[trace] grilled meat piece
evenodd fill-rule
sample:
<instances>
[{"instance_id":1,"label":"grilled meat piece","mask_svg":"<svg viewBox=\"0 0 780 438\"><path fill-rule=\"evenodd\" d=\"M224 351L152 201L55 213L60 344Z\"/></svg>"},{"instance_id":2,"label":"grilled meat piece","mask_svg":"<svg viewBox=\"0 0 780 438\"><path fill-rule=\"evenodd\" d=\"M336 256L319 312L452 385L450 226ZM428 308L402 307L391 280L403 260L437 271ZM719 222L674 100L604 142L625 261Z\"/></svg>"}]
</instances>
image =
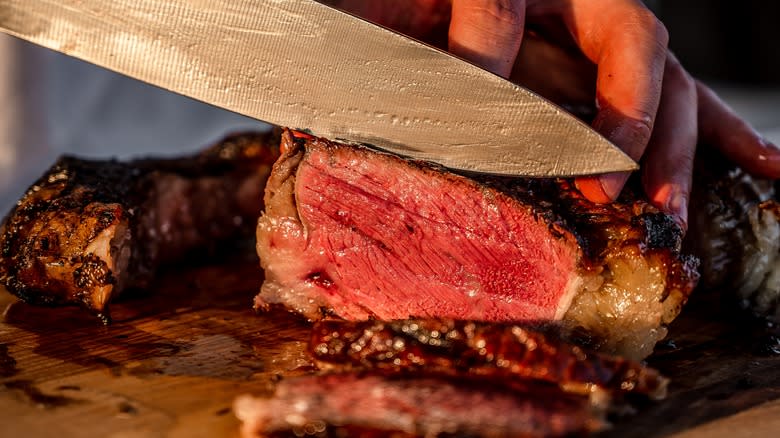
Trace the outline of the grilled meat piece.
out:
<instances>
[{"instance_id":1,"label":"grilled meat piece","mask_svg":"<svg viewBox=\"0 0 780 438\"><path fill-rule=\"evenodd\" d=\"M242 235L250 235L262 208L262 193L271 165L278 155L278 133L233 136L192 157L181 159L145 159L132 162L96 161L64 156L31 187L5 219L0 229L0 282L12 293L30 303L44 305L77 304L107 319L109 301L127 287L144 287L160 264L180 258L194 248L213 246L222 240Z\"/></svg>"},{"instance_id":2,"label":"grilled meat piece","mask_svg":"<svg viewBox=\"0 0 780 438\"><path fill-rule=\"evenodd\" d=\"M696 182L691 198L690 228L685 244L701 258L702 288L719 290L730 294L755 313L780 323L780 205L777 201L779 193L775 182L753 177L729 162L717 153L697 155L696 172Z\"/></svg>"},{"instance_id":3,"label":"grilled meat piece","mask_svg":"<svg viewBox=\"0 0 780 438\"><path fill-rule=\"evenodd\" d=\"M242 437L296 436L340 437L347 436L375 437L456 436L481 437L541 437L568 436L596 431L604 427L602 406L592 404L588 398L565 393L554 387L530 382L511 388L499 383L465 379L453 380L430 378L399 379L373 375L332 374L283 380L277 385L275 395L269 399L242 396L235 401L234 410L242 423Z\"/></svg>"},{"instance_id":4,"label":"grilled meat piece","mask_svg":"<svg viewBox=\"0 0 780 438\"><path fill-rule=\"evenodd\" d=\"M668 380L652 369L635 362L585 351L527 326L517 325L446 320L400 320L388 322L370 321L365 322L321 321L314 324L309 351L323 369L368 369L393 374L468 376L484 376L505 382L529 379L540 380L559 385L567 391L589 393L598 388L614 393L630 392L645 394L657 400L665 397Z\"/></svg>"},{"instance_id":5,"label":"grilled meat piece","mask_svg":"<svg viewBox=\"0 0 780 438\"><path fill-rule=\"evenodd\" d=\"M427 318L503 321L537 320L560 321L572 336L594 348L635 358L645 357L666 333L665 325L675 318L697 281L696 259L680 255L681 231L671 218L628 193L617 203L603 206L588 202L565 180L530 180L455 174L437 166L407 160L363 148L285 132L282 141L282 153L266 185L265 210L258 223L257 246L266 279L255 303L259 309L278 302L314 320L332 314L349 320Z\"/></svg>"}]
</instances>

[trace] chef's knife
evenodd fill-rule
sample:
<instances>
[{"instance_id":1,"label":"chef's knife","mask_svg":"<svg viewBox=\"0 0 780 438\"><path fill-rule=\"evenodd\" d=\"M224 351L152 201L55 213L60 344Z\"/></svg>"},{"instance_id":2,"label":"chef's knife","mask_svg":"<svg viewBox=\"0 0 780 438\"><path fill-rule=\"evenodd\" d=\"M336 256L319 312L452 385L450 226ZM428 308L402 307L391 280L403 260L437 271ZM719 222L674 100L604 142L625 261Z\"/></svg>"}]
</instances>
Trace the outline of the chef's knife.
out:
<instances>
[{"instance_id":1,"label":"chef's knife","mask_svg":"<svg viewBox=\"0 0 780 438\"><path fill-rule=\"evenodd\" d=\"M317 135L375 146L405 156L432 161L452 168L489 173L532 176L569 176L636 169L634 162L600 135L564 111L527 90L442 51L311 0L1 0L0 5L0 30L15 36L190 97L267 122L310 130Z\"/></svg>"}]
</instances>

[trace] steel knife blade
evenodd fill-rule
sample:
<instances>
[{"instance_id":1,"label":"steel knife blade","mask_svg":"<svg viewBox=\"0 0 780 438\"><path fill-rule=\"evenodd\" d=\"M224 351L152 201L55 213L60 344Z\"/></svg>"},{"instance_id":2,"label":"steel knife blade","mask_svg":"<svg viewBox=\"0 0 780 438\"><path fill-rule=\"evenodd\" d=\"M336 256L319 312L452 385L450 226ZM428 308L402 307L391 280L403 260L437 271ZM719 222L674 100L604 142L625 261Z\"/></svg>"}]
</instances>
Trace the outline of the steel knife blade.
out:
<instances>
[{"instance_id":1,"label":"steel knife blade","mask_svg":"<svg viewBox=\"0 0 780 438\"><path fill-rule=\"evenodd\" d=\"M531 176L571 176L637 169L636 163L584 123L526 89L442 51L320 3L310 0L1 0L0 5L0 31L213 105L274 124L309 130L316 135L370 145L416 159L429 160L451 168L495 174Z\"/></svg>"}]
</instances>

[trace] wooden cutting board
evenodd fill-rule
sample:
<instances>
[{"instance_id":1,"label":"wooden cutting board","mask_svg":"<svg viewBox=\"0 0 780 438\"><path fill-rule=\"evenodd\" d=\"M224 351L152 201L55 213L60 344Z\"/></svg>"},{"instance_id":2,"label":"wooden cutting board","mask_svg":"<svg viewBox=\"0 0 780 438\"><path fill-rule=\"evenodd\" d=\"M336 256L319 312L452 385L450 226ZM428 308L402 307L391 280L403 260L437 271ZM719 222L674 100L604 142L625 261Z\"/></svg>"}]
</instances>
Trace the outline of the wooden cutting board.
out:
<instances>
[{"instance_id":1,"label":"wooden cutting board","mask_svg":"<svg viewBox=\"0 0 780 438\"><path fill-rule=\"evenodd\" d=\"M50 309L27 306L0 289L0 418L0 437L38 437L237 437L239 425L231 410L232 400L241 393L269 394L280 376L299 375L313 371L305 351L307 324L283 310L257 316L249 307L262 279L256 259L248 256L212 264L171 270L162 276L152 291L140 291L112 306L113 325L103 326L85 312L71 308ZM780 436L780 393L780 344L769 329L741 320L712 297L704 297L687 308L672 328L669 341L648 361L673 379L669 399L656 403L639 401L636 414L618 419L604 437L703 437Z\"/></svg>"}]
</instances>

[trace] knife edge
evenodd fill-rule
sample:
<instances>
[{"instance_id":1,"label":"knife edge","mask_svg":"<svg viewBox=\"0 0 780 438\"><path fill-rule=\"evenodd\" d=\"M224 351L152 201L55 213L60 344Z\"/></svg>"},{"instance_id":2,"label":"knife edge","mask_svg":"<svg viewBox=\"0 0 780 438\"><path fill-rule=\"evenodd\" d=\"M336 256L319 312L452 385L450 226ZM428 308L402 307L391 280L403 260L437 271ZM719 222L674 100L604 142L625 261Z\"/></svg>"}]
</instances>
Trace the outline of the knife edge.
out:
<instances>
[{"instance_id":1,"label":"knife edge","mask_svg":"<svg viewBox=\"0 0 780 438\"><path fill-rule=\"evenodd\" d=\"M306 127L318 135L364 143L458 169L481 172L529 176L570 176L636 169L636 163L582 122L527 90L453 56L321 4L302 0L260 0L242 3L172 0L162 3L152 0L118 0L108 3L97 0L5 0L0 7L0 27L8 33L184 95L254 118L281 125ZM375 53L384 57L378 62Z\"/></svg>"}]
</instances>

